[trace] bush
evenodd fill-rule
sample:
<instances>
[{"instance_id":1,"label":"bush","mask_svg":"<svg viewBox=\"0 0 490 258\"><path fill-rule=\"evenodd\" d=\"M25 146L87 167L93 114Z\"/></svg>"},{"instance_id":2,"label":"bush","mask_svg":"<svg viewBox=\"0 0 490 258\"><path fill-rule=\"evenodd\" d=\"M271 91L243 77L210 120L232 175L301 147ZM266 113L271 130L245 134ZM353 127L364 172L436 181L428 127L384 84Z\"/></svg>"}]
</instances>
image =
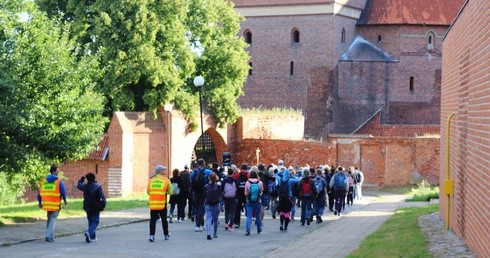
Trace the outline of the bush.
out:
<instances>
[{"instance_id":1,"label":"bush","mask_svg":"<svg viewBox=\"0 0 490 258\"><path fill-rule=\"evenodd\" d=\"M412 197L412 201L430 201L430 199L438 199L439 197L439 187L437 186L431 186L427 181L423 180L421 183L417 184L418 188L412 188L412 192L411 193Z\"/></svg>"},{"instance_id":2,"label":"bush","mask_svg":"<svg viewBox=\"0 0 490 258\"><path fill-rule=\"evenodd\" d=\"M25 183L20 176L16 176L8 177L5 172L0 172L0 185L3 187L0 187L0 206L10 204L21 203L24 201L20 198L24 195L24 187Z\"/></svg>"}]
</instances>

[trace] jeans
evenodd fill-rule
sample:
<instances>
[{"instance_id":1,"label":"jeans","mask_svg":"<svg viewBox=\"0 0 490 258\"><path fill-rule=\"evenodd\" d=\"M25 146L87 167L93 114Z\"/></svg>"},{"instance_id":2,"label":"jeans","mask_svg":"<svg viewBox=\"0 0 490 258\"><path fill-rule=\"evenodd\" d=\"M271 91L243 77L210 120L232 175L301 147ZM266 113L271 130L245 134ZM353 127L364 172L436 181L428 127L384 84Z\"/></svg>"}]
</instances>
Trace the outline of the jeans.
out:
<instances>
[{"instance_id":1,"label":"jeans","mask_svg":"<svg viewBox=\"0 0 490 258\"><path fill-rule=\"evenodd\" d=\"M224 198L225 208L225 224L232 226L234 222L236 209L237 203L237 199L235 198Z\"/></svg>"},{"instance_id":2,"label":"jeans","mask_svg":"<svg viewBox=\"0 0 490 258\"><path fill-rule=\"evenodd\" d=\"M194 201L196 218L195 219L195 223L196 227L204 226L204 221L205 209L204 204L205 198L205 194L203 193L194 193L193 197Z\"/></svg>"},{"instance_id":3,"label":"jeans","mask_svg":"<svg viewBox=\"0 0 490 258\"><path fill-rule=\"evenodd\" d=\"M213 224L213 235L216 236L217 234L218 224L218 220L219 214L221 210L220 203L213 205L205 205L206 217L206 225L207 235L211 235L211 224Z\"/></svg>"},{"instance_id":4,"label":"jeans","mask_svg":"<svg viewBox=\"0 0 490 258\"><path fill-rule=\"evenodd\" d=\"M323 215L325 207L325 195L323 194L321 194L315 198L313 202L314 210L315 215L320 217Z\"/></svg>"},{"instance_id":5,"label":"jeans","mask_svg":"<svg viewBox=\"0 0 490 258\"><path fill-rule=\"evenodd\" d=\"M96 238L96 230L99 224L100 218L100 212L86 212L88 222L88 226L87 233L88 233L91 240L95 240Z\"/></svg>"},{"instance_id":6,"label":"jeans","mask_svg":"<svg viewBox=\"0 0 490 258\"><path fill-rule=\"evenodd\" d=\"M164 234L166 237L169 233L168 229L167 214L167 209L165 208L162 210L151 210L150 213L150 225L149 223L150 231L150 235L155 235L156 227L156 221L159 219L157 218L161 218L162 226Z\"/></svg>"},{"instance_id":7,"label":"jeans","mask_svg":"<svg viewBox=\"0 0 490 258\"><path fill-rule=\"evenodd\" d=\"M307 219L308 221L311 217L312 208L312 204L313 200L312 197L306 197L301 200L302 201L301 206L301 224L304 224Z\"/></svg>"},{"instance_id":8,"label":"jeans","mask_svg":"<svg viewBox=\"0 0 490 258\"><path fill-rule=\"evenodd\" d=\"M260 201L254 202L247 201L245 205L247 215L246 226L246 232L250 232L251 225L252 221L252 214L256 213L255 214L257 229L258 232L262 231L261 230L261 219L260 217L261 205Z\"/></svg>"},{"instance_id":9,"label":"jeans","mask_svg":"<svg viewBox=\"0 0 490 258\"><path fill-rule=\"evenodd\" d=\"M51 239L51 240L54 239L54 233L56 225L57 218L59 214L60 211L47 211L47 229L45 235L45 237Z\"/></svg>"},{"instance_id":10,"label":"jeans","mask_svg":"<svg viewBox=\"0 0 490 258\"><path fill-rule=\"evenodd\" d=\"M295 212L296 208L295 210L296 206L296 202L297 198L296 197L292 197L292 201L293 205L291 211L291 219L294 219Z\"/></svg>"}]
</instances>

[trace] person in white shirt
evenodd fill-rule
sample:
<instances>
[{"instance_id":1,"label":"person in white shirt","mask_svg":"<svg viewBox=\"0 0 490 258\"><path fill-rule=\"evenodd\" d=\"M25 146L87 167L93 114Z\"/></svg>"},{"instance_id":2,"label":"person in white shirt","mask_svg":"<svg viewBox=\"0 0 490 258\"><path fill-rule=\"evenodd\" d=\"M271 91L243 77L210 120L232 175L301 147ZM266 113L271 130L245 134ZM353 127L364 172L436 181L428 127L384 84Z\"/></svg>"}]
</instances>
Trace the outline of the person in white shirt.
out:
<instances>
[{"instance_id":1,"label":"person in white shirt","mask_svg":"<svg viewBox=\"0 0 490 258\"><path fill-rule=\"evenodd\" d=\"M363 199L362 198L362 185L364 180L364 176L362 171L360 171L358 167L355 167L354 170L355 186L355 195L357 200Z\"/></svg>"}]
</instances>

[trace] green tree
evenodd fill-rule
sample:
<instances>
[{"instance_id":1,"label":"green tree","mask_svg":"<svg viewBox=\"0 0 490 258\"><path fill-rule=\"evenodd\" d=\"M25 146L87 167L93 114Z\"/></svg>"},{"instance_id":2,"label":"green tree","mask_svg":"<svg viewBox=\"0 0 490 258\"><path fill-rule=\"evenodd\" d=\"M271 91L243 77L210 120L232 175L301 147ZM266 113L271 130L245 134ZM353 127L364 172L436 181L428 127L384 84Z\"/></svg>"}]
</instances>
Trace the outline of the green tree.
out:
<instances>
[{"instance_id":1,"label":"green tree","mask_svg":"<svg viewBox=\"0 0 490 258\"><path fill-rule=\"evenodd\" d=\"M104 110L105 98L93 89L101 74L96 57L81 53L82 48L70 39L70 26L48 18L30 1L18 0L0 0L0 95L0 170L8 175L21 174L32 186L43 175L47 174L49 163L81 159L91 152L100 140L108 120L102 116Z\"/></svg>"},{"instance_id":2,"label":"green tree","mask_svg":"<svg viewBox=\"0 0 490 258\"><path fill-rule=\"evenodd\" d=\"M117 1L95 0L36 0L40 7L52 16L61 15L72 23L74 29L71 36L87 46L91 53L95 53L100 56L101 67L105 67L105 73L99 81L98 88L108 99L108 109L111 113L118 110L151 111L155 113L159 106L172 101L178 109L182 111L190 122L190 127L195 128L196 124L194 120L199 106L197 90L193 84L193 78L201 74L206 80L203 96L207 103L207 107L213 111L220 126L236 121L238 110L236 99L243 94L242 87L247 75L249 55L245 50L247 46L238 33L243 18L236 13L230 0L135 0Z\"/></svg>"}]
</instances>

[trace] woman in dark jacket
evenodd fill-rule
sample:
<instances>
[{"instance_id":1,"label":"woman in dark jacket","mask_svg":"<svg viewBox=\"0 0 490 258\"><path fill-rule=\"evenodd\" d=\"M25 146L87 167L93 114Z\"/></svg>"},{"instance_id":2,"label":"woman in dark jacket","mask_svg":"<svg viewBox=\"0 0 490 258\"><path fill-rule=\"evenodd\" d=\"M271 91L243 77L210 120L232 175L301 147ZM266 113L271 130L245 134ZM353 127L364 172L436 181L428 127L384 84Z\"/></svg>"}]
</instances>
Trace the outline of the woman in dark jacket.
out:
<instances>
[{"instance_id":1,"label":"woman in dark jacket","mask_svg":"<svg viewBox=\"0 0 490 258\"><path fill-rule=\"evenodd\" d=\"M177 205L177 213L178 223L182 222L185 216L185 201L186 201L183 197L183 191L179 191L184 188L182 177L181 179L180 173L178 169L174 169L172 172L172 177L170 180L172 184L173 189L173 193L170 197L170 203L171 205L170 210L169 223L172 223L172 219L174 210L176 205ZM179 190L176 189L178 188Z\"/></svg>"}]
</instances>

